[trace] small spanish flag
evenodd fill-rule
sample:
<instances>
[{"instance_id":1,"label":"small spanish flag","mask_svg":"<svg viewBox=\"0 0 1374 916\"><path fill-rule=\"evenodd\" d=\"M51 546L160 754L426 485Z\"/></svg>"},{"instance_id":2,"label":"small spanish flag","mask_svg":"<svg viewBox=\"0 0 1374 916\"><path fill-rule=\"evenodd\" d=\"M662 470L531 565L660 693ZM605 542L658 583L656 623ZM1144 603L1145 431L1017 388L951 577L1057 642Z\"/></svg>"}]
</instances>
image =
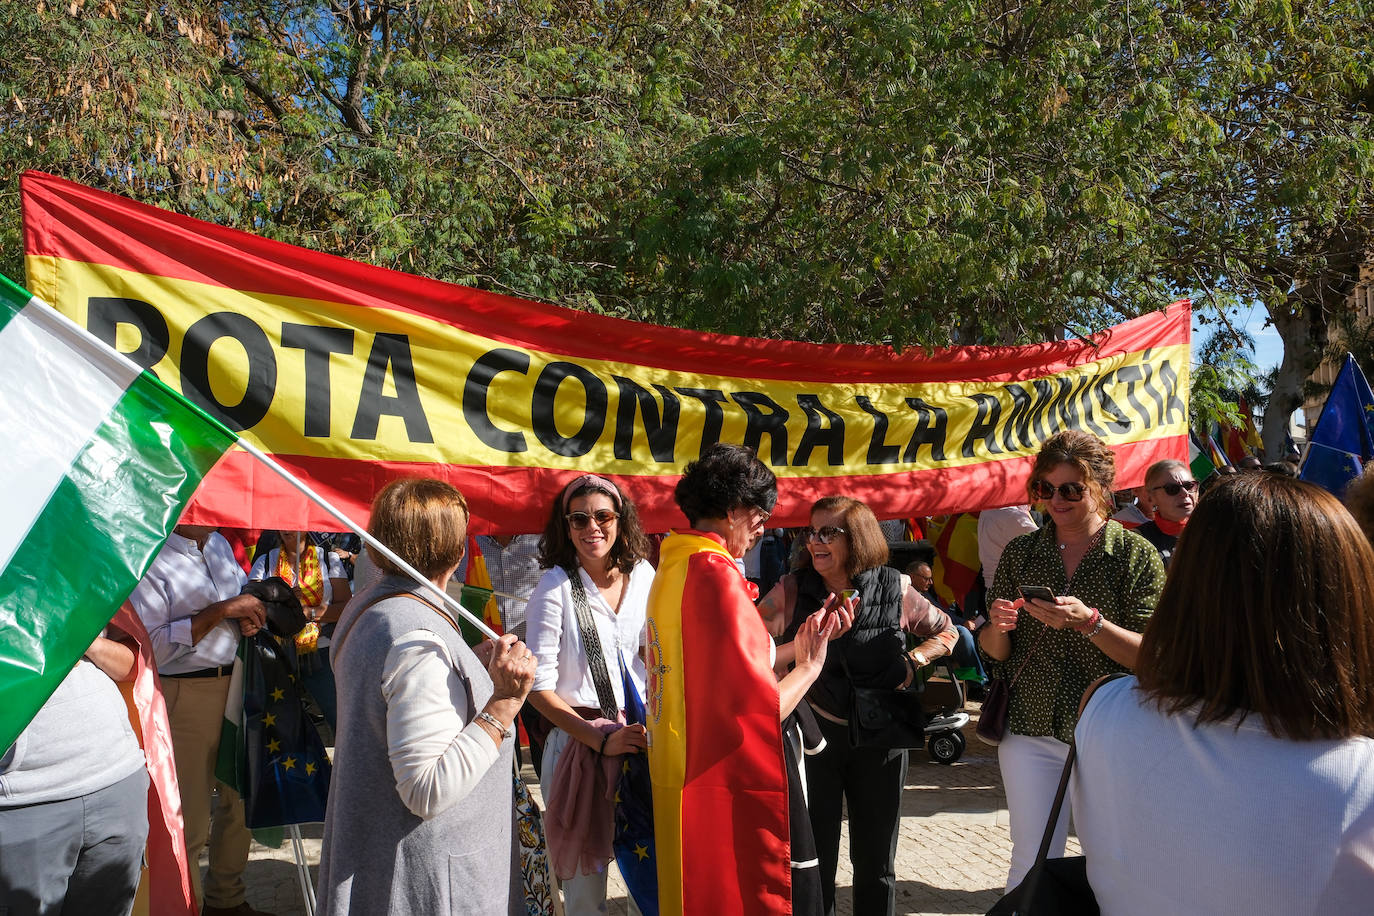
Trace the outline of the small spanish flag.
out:
<instances>
[{"instance_id":1,"label":"small spanish flag","mask_svg":"<svg viewBox=\"0 0 1374 916\"><path fill-rule=\"evenodd\" d=\"M776 681L769 664L769 637L747 592L742 574L718 536L691 531L671 534L662 544L660 563L649 598L649 761L652 785L661 916L758 916L792 913L787 786Z\"/></svg>"}]
</instances>

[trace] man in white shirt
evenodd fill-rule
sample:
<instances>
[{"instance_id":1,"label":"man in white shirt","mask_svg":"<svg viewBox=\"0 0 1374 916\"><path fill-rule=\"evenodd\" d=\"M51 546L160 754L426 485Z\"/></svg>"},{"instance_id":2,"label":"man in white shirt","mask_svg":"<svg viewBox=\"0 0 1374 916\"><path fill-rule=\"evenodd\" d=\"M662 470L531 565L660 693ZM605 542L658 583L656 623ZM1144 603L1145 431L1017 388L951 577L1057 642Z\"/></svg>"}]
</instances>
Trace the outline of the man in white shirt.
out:
<instances>
[{"instance_id":1,"label":"man in white shirt","mask_svg":"<svg viewBox=\"0 0 1374 916\"><path fill-rule=\"evenodd\" d=\"M235 791L213 777L234 659L241 635L253 635L265 624L265 608L258 598L240 593L246 578L227 541L210 526L178 525L129 599L151 636L169 717L181 795L187 849L196 896L203 899L202 916L252 916L258 912L246 904L243 878L250 842L242 800ZM202 885L197 857L209 841L209 872ZM218 787L212 827L211 794Z\"/></svg>"}]
</instances>

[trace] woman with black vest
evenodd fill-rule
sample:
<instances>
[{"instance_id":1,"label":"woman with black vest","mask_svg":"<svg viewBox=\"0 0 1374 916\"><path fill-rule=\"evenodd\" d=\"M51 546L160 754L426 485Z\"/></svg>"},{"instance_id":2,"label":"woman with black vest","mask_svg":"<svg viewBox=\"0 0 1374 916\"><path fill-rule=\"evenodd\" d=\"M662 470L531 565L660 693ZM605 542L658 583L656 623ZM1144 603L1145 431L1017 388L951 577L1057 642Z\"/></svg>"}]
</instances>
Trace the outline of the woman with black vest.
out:
<instances>
[{"instance_id":1,"label":"woman with black vest","mask_svg":"<svg viewBox=\"0 0 1374 916\"><path fill-rule=\"evenodd\" d=\"M813 504L798 568L760 601L760 610L771 631L782 629L778 657L780 667L790 661L792 638L800 624L822 606L834 604L853 588L853 628L832 643L821 673L805 697L826 740L824 746L806 759L807 800L818 852L825 913L835 913L835 883L844 800L848 803L855 914L894 914L896 896L894 862L907 757L906 750L850 747L848 725L852 686L894 688L910 685L918 668L948 653L958 637L951 620L917 592L906 575L885 565L889 552L875 515L863 502L844 496L830 496ZM908 654L903 626L926 639Z\"/></svg>"}]
</instances>

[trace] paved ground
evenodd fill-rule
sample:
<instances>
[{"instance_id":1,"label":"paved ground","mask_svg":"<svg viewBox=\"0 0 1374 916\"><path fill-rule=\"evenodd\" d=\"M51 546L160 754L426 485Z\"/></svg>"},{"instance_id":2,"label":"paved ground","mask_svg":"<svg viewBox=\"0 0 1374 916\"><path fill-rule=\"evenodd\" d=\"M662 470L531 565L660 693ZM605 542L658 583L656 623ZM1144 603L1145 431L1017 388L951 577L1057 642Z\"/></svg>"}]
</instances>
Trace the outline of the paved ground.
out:
<instances>
[{"instance_id":1,"label":"paved ground","mask_svg":"<svg viewBox=\"0 0 1374 916\"><path fill-rule=\"evenodd\" d=\"M1004 797L994 749L982 744L974 735L977 707L971 704L975 718L966 729L967 749L961 760L947 767L930 762L924 752L913 752L902 807L902 822L896 864L899 914L982 914L998 899L1005 881L1011 848ZM290 843L276 850L254 844L247 873L249 900L256 908L283 916L303 916L305 912ZM855 916L849 896L850 873L843 854L838 876L840 915ZM319 856L320 825L302 828L305 852L313 872ZM611 914L625 914L624 888L613 873ZM1079 852L1071 836L1069 853Z\"/></svg>"}]
</instances>

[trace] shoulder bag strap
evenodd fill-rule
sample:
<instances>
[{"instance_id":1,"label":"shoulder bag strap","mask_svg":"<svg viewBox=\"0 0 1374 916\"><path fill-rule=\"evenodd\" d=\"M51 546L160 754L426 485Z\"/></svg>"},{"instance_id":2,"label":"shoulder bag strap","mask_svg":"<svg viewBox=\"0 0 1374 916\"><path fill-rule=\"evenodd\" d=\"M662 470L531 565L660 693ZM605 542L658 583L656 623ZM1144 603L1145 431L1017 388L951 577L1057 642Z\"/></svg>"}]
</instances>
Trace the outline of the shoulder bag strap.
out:
<instances>
[{"instance_id":1,"label":"shoulder bag strap","mask_svg":"<svg viewBox=\"0 0 1374 916\"><path fill-rule=\"evenodd\" d=\"M613 721L619 718L619 707L612 687L601 640L593 618L585 588L578 569L574 566L564 569L568 576L574 604L574 608L589 668L597 694L599 706L604 717ZM622 591L628 589L629 583L627 578Z\"/></svg>"},{"instance_id":2,"label":"shoulder bag strap","mask_svg":"<svg viewBox=\"0 0 1374 916\"><path fill-rule=\"evenodd\" d=\"M1059 818L1076 757L1076 742L1071 742L1059 783L1042 839L1030 872L1022 900L1028 904L1035 899L1035 892L1049 849L1053 839L1055 827ZM1095 691L1102 685L1112 680L1127 676L1123 671L1101 677L1088 687L1080 703L1080 714Z\"/></svg>"}]
</instances>

